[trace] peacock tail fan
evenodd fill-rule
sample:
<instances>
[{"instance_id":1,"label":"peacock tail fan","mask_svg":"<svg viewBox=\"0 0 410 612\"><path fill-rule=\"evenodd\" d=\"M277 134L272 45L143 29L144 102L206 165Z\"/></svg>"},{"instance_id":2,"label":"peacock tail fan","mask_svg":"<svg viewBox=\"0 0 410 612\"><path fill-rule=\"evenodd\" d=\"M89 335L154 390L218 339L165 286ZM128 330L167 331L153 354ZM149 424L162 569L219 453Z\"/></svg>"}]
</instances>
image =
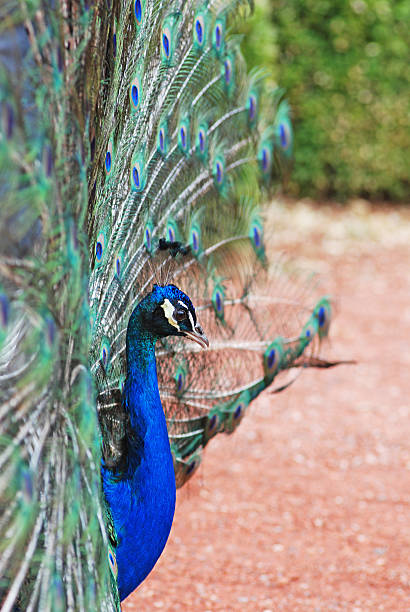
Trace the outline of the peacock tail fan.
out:
<instances>
[{"instance_id":1,"label":"peacock tail fan","mask_svg":"<svg viewBox=\"0 0 410 612\"><path fill-rule=\"evenodd\" d=\"M93 381L88 366L90 335L88 293L88 238L86 230L88 199L87 166L90 158L83 74L86 44L90 44L91 15L81 3L10 3L0 11L0 61L0 225L0 521L2 537L0 545L0 608L5 612L12 610L109 610L120 609L115 581L111 577L109 556L110 540L107 531L107 512L101 490L100 464L101 460L100 439Z\"/></svg>"},{"instance_id":2,"label":"peacock tail fan","mask_svg":"<svg viewBox=\"0 0 410 612\"><path fill-rule=\"evenodd\" d=\"M269 385L278 391L288 385L298 370L310 365L325 367L318 354L319 342L326 336L333 306L327 298L312 304L284 260L268 267L258 206L291 165L292 135L289 110L280 90L268 91L261 71L248 73L232 25L246 15L251 4L242 0L200 2L143 0L81 0L12 2L0 10L0 33L9 43L0 49L0 195L1 199L0 284L0 489L1 503L0 586L2 610L112 610L118 608L115 555L116 537L101 493L100 458L120 477L128 440L128 423L120 401L125 374L125 332L132 309L154 284L175 283L191 296L212 348L200 354L189 343L169 340L157 344L158 374L162 402L168 421L178 486L184 483L198 466L202 449L215 433L234 431L252 400Z\"/></svg>"}]
</instances>

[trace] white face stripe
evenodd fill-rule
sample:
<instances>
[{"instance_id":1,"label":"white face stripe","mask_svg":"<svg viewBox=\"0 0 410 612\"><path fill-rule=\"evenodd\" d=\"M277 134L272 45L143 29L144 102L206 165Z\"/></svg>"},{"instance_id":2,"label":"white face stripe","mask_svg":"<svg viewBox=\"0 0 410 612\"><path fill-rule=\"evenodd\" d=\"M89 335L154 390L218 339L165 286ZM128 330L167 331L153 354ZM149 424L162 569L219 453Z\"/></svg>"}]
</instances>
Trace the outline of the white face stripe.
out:
<instances>
[{"instance_id":1,"label":"white face stripe","mask_svg":"<svg viewBox=\"0 0 410 612\"><path fill-rule=\"evenodd\" d=\"M190 311L188 309L188 314L191 325L191 328L194 332L195 328L193 317Z\"/></svg>"},{"instance_id":2,"label":"white face stripe","mask_svg":"<svg viewBox=\"0 0 410 612\"><path fill-rule=\"evenodd\" d=\"M166 297L164 301L161 305L164 311L166 317L169 323L173 326L180 332L180 328L178 324L173 317L174 307L170 301L169 301Z\"/></svg>"},{"instance_id":3,"label":"white face stripe","mask_svg":"<svg viewBox=\"0 0 410 612\"><path fill-rule=\"evenodd\" d=\"M195 328L195 326L192 314L186 305L182 301L178 300L178 303L182 305L187 311L188 316L191 324L191 328L194 332Z\"/></svg>"}]
</instances>

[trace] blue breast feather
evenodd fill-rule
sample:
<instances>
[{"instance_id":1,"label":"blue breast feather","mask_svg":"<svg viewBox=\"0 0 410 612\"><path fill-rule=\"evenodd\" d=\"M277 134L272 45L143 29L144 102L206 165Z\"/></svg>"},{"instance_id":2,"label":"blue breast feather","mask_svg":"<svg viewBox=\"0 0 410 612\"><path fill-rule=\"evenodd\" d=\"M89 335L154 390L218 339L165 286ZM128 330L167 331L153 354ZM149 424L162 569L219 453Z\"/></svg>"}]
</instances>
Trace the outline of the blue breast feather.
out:
<instances>
[{"instance_id":1,"label":"blue breast feather","mask_svg":"<svg viewBox=\"0 0 410 612\"><path fill-rule=\"evenodd\" d=\"M147 576L157 561L167 541L174 516L176 491L174 470L166 423L160 399L158 388L154 346L155 339L134 328L130 344L127 351L127 375L123 395L123 400L129 414L133 439L129 445L129 453L126 472L120 480L116 479L108 469L102 466L103 489L110 508L118 540L116 555L118 570L118 585L121 600L133 591Z\"/></svg>"}]
</instances>

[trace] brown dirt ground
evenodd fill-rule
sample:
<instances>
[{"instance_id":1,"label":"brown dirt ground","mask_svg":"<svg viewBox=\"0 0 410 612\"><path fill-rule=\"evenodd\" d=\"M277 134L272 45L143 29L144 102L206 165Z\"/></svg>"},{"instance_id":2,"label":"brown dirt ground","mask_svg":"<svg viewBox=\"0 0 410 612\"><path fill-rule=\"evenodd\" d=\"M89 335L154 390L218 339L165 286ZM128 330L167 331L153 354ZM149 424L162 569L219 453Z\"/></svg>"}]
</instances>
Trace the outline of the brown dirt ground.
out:
<instances>
[{"instance_id":1,"label":"brown dirt ground","mask_svg":"<svg viewBox=\"0 0 410 612\"><path fill-rule=\"evenodd\" d=\"M354 612L379 610L410 611L410 443L410 210L373 207L359 200L344 209L332 206L318 208L306 202L277 204L269 211L267 234L276 229L276 245L282 245L309 269L319 270L326 291L338 297L338 314L334 322L329 355L357 359L358 365L304 373L289 390L279 395L264 394L251 406L250 413L233 436L220 436L209 444L203 465L190 484L179 492L176 515L169 543L152 574L123 605L125 612L162 609L168 611L317 611L346 610Z\"/></svg>"}]
</instances>

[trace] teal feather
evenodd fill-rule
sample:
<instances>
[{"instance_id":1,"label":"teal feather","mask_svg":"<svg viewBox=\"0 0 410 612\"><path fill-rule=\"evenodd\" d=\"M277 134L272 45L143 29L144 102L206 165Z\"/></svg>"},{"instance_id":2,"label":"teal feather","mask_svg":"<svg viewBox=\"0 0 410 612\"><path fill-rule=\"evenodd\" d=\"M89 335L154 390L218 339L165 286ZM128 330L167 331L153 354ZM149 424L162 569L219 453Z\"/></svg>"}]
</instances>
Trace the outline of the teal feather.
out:
<instances>
[{"instance_id":1,"label":"teal feather","mask_svg":"<svg viewBox=\"0 0 410 612\"><path fill-rule=\"evenodd\" d=\"M2 126L0 140L1 211L0 284L0 489L1 499L0 590L1 610L115 610L129 585L123 586L124 566L122 550L138 533L128 524L126 535L117 532L119 505L128 501L124 493L115 496L139 438L126 400L132 376L127 370L126 333L133 310L154 286L178 286L192 299L198 319L212 342L206 353L179 336L160 335L150 386L158 388L162 406L157 412L169 427L161 444L179 488L199 469L207 442L219 433L232 433L245 417L250 404L263 390L282 391L307 367L335 365L317 357L331 325L333 305L327 296L312 304L306 290L313 284L296 279L285 261L268 264L261 201L291 168L293 138L289 107L278 90L269 93L261 71L247 74L237 38L229 33L235 18L243 18L246 1L164 3L148 0L98 2L92 7L70 0L58 12L49 2L35 1L12 10L0 29L13 42L13 66L7 56L0 69ZM101 461L106 482L119 503L110 506L101 487ZM132 558L137 575L142 557ZM172 473L167 486L175 488ZM175 491L166 489L171 502Z\"/></svg>"},{"instance_id":2,"label":"teal feather","mask_svg":"<svg viewBox=\"0 0 410 612\"><path fill-rule=\"evenodd\" d=\"M144 190L146 182L146 163L144 153L138 150L134 155L131 162L130 178L131 190L138 193L142 192Z\"/></svg>"},{"instance_id":3,"label":"teal feather","mask_svg":"<svg viewBox=\"0 0 410 612\"><path fill-rule=\"evenodd\" d=\"M215 52L218 57L223 57L225 52L225 44L226 24L226 20L224 16L218 16L215 20L212 33L212 45Z\"/></svg>"},{"instance_id":4,"label":"teal feather","mask_svg":"<svg viewBox=\"0 0 410 612\"><path fill-rule=\"evenodd\" d=\"M198 125L196 132L196 153L201 160L206 163L208 159L208 123L203 121Z\"/></svg>"},{"instance_id":5,"label":"teal feather","mask_svg":"<svg viewBox=\"0 0 410 612\"><path fill-rule=\"evenodd\" d=\"M169 149L169 144L168 125L166 120L159 123L157 142L157 146L158 152L163 156L167 156Z\"/></svg>"},{"instance_id":6,"label":"teal feather","mask_svg":"<svg viewBox=\"0 0 410 612\"><path fill-rule=\"evenodd\" d=\"M178 26L181 16L180 12L175 12L166 17L163 22L161 32L161 56L164 65L168 66L172 65L177 47L178 43Z\"/></svg>"},{"instance_id":7,"label":"teal feather","mask_svg":"<svg viewBox=\"0 0 410 612\"><path fill-rule=\"evenodd\" d=\"M290 117L290 111L288 103L284 100L279 104L274 126L275 134L275 140L276 150L280 166L284 172L289 172L293 156L293 132Z\"/></svg>"},{"instance_id":8,"label":"teal feather","mask_svg":"<svg viewBox=\"0 0 410 612\"><path fill-rule=\"evenodd\" d=\"M197 258L201 255L202 251L202 233L201 229L203 218L202 220L203 215L201 209L199 209L192 214L190 223L188 240L187 241L190 246L191 251L193 255Z\"/></svg>"},{"instance_id":9,"label":"teal feather","mask_svg":"<svg viewBox=\"0 0 410 612\"><path fill-rule=\"evenodd\" d=\"M197 11L194 17L193 26L193 46L198 52L202 52L206 47L208 41L209 33L212 23L212 15L209 9L205 5L203 8Z\"/></svg>"}]
</instances>

